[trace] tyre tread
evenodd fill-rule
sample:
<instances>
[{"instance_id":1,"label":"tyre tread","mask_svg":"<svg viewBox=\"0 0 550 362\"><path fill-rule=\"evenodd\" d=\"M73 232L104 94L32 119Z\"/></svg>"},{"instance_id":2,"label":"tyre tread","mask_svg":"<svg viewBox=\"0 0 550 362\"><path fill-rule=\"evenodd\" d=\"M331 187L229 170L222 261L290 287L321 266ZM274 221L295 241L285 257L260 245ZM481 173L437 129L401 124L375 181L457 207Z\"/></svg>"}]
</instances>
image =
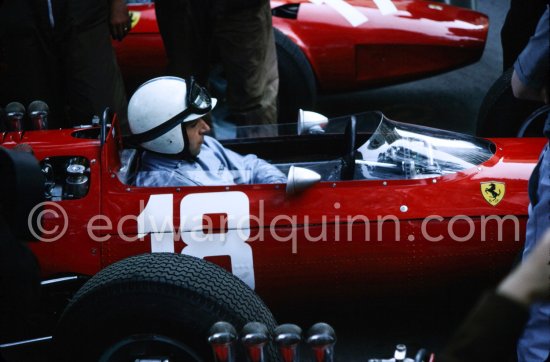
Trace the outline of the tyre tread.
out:
<instances>
[{"instance_id":1,"label":"tyre tread","mask_svg":"<svg viewBox=\"0 0 550 362\"><path fill-rule=\"evenodd\" d=\"M146 296L148 301L153 296L160 301L174 301L185 310L192 310L194 315L187 318L187 327L206 344L206 337L211 324L218 320L224 320L233 324L238 330L249 321L263 322L271 332L276 325L273 315L257 294L243 282L217 265L192 256L169 253L155 253L135 256L122 260L103 269L89 280L73 297L62 315L54 336L57 348L70 352L66 345L71 344L71 353L78 353L78 347L74 347L73 336L76 326L82 326L81 334L88 337L95 335L104 327L98 320L104 321L100 315L106 306L112 306L114 301L125 301L137 299L141 296ZM267 354L272 357L276 355L276 349L270 345ZM111 315L116 319L117 311L110 310ZM157 309L144 304L145 310ZM89 317L96 314L99 318Z\"/></svg>"},{"instance_id":2,"label":"tyre tread","mask_svg":"<svg viewBox=\"0 0 550 362\"><path fill-rule=\"evenodd\" d=\"M138 282L143 285L170 285L196 293L209 300L221 302L222 306L235 310L246 320L258 316L254 313L250 313L251 309L272 317L268 309L258 296L243 282L216 265L194 257L168 253L158 253L156 254L144 254L125 259L102 270L88 281L74 296L68 306L69 309L76 302L85 296L93 292L116 285L120 288L131 286ZM214 285L210 282L214 280L219 281ZM180 277L185 274L185 278Z\"/></svg>"}]
</instances>

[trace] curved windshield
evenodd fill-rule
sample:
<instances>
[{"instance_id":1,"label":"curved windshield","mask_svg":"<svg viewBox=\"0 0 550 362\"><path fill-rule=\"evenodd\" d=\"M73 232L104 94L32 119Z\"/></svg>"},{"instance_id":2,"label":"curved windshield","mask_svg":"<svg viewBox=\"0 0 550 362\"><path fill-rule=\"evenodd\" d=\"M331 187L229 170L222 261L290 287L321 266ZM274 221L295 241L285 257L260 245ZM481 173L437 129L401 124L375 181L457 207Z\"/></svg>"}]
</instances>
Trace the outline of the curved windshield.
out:
<instances>
[{"instance_id":1,"label":"curved windshield","mask_svg":"<svg viewBox=\"0 0 550 362\"><path fill-rule=\"evenodd\" d=\"M357 149L360 158L356 159L357 171L361 173L363 178L370 179L415 179L432 177L455 173L459 171L474 167L488 160L493 154L489 141L453 132L440 130L422 126L402 123L391 121L381 114L381 120L377 128L368 141Z\"/></svg>"}]
</instances>

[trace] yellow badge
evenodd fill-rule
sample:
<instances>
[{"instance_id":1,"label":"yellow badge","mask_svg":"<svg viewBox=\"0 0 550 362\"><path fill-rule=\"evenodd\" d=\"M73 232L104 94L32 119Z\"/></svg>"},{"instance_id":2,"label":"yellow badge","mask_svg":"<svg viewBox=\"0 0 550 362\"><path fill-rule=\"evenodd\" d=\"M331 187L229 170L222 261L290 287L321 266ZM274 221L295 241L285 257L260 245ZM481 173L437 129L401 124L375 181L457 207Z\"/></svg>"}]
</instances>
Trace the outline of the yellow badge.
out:
<instances>
[{"instance_id":1,"label":"yellow badge","mask_svg":"<svg viewBox=\"0 0 550 362\"><path fill-rule=\"evenodd\" d=\"M129 13L131 21L131 28L134 28L140 20L141 12L137 11L130 11Z\"/></svg>"},{"instance_id":2,"label":"yellow badge","mask_svg":"<svg viewBox=\"0 0 550 362\"><path fill-rule=\"evenodd\" d=\"M481 182L481 192L486 201L493 206L496 206L503 198L505 194L505 183L493 181L487 182Z\"/></svg>"}]
</instances>

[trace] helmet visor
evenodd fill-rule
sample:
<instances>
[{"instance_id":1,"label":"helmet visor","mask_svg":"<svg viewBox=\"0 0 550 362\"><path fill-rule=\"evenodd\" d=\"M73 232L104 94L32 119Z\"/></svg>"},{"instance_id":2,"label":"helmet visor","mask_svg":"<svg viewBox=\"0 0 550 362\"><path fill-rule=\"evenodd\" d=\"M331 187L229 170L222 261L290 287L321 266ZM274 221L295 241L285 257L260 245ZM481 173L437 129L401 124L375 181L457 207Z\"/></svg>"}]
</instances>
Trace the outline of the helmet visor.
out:
<instances>
[{"instance_id":1,"label":"helmet visor","mask_svg":"<svg viewBox=\"0 0 550 362\"><path fill-rule=\"evenodd\" d=\"M196 83L193 77L190 77L187 82L188 86L187 101L187 109L192 109L192 113L199 114L203 114L210 111L212 108L212 100L207 90L203 87Z\"/></svg>"}]
</instances>

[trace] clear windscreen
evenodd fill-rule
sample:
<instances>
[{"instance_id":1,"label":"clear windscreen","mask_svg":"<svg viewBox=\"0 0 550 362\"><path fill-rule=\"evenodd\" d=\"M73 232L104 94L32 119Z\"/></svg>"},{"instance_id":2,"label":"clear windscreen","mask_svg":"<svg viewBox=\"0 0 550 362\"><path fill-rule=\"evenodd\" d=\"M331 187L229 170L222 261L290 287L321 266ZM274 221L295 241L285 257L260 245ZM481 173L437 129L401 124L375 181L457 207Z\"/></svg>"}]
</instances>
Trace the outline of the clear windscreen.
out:
<instances>
[{"instance_id":1,"label":"clear windscreen","mask_svg":"<svg viewBox=\"0 0 550 362\"><path fill-rule=\"evenodd\" d=\"M366 179L412 179L425 178L450 174L474 167L488 160L493 154L490 142L463 134L416 125L394 122L382 116L378 127L369 139L357 149L358 154L356 160L357 171Z\"/></svg>"}]
</instances>

